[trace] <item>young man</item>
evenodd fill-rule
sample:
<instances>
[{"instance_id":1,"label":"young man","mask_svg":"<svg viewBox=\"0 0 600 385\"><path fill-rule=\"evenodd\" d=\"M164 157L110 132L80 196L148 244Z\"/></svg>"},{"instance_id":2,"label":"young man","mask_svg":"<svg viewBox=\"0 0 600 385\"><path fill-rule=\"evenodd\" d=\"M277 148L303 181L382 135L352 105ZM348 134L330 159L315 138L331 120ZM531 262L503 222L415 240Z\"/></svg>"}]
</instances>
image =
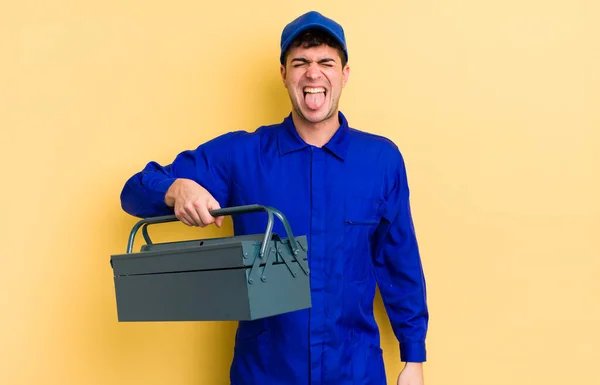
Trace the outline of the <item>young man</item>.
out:
<instances>
[{"instance_id":1,"label":"young man","mask_svg":"<svg viewBox=\"0 0 600 385\"><path fill-rule=\"evenodd\" d=\"M378 328L373 315L373 301L377 283L395 334L399 338L402 361L407 363L398 378L398 385L423 385L422 363L426 359L425 340L428 322L425 281L411 216L406 171L400 151L390 140L350 128L345 117L338 109L338 101L349 76L348 55L343 29L338 23L315 12L308 12L284 27L281 38L281 76L292 103L292 112L279 124L264 126L251 133L240 131L224 134L192 150L181 152L170 165L164 166L151 162L125 184L121 197L123 210L135 216L148 217L174 213L183 223L191 226L222 225L222 218L213 218L208 210L229 206L257 204L276 207L285 214L294 232L308 237L312 308L239 324L230 375L232 385L353 384L385 385L386 381ZM252 214L234 218L235 235L265 232L266 218ZM277 223L274 230L283 235Z\"/></svg>"}]
</instances>

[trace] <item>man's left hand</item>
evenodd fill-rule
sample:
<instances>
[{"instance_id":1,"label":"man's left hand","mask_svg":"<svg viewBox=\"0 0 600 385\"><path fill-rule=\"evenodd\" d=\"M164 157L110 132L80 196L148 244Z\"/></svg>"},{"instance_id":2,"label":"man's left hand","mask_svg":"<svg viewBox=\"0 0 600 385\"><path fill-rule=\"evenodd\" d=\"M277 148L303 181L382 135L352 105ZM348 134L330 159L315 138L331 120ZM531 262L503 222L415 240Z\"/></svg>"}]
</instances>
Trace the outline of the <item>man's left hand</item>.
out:
<instances>
[{"instance_id":1,"label":"man's left hand","mask_svg":"<svg viewBox=\"0 0 600 385\"><path fill-rule=\"evenodd\" d=\"M397 385L424 385L423 367L422 363L412 362L408 362L403 369L399 375Z\"/></svg>"}]
</instances>

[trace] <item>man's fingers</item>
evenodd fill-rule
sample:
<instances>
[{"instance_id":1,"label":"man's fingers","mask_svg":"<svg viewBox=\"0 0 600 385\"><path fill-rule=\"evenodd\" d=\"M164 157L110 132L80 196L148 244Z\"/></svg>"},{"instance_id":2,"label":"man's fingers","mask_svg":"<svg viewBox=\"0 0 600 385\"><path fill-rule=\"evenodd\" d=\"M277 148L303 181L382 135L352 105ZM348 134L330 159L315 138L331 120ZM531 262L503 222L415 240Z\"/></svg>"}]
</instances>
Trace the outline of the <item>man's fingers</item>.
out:
<instances>
[{"instance_id":1,"label":"man's fingers","mask_svg":"<svg viewBox=\"0 0 600 385\"><path fill-rule=\"evenodd\" d=\"M188 226L194 226L193 222L192 222L190 217L182 210L175 210L175 216L183 223Z\"/></svg>"},{"instance_id":2,"label":"man's fingers","mask_svg":"<svg viewBox=\"0 0 600 385\"><path fill-rule=\"evenodd\" d=\"M209 209L208 207L204 206L203 207L199 207L198 212L199 215L201 220L202 221L204 226L208 225L214 222L214 217L210 214Z\"/></svg>"},{"instance_id":3,"label":"man's fingers","mask_svg":"<svg viewBox=\"0 0 600 385\"><path fill-rule=\"evenodd\" d=\"M201 222L197 213L192 204L185 204L176 204L174 212L176 217L183 223L189 226L196 226L194 227L200 226Z\"/></svg>"},{"instance_id":4,"label":"man's fingers","mask_svg":"<svg viewBox=\"0 0 600 385\"><path fill-rule=\"evenodd\" d=\"M191 220L194 226L199 226L203 228L204 224L201 217L198 205L194 203L189 202L191 203L186 203L185 208L186 213L187 215Z\"/></svg>"},{"instance_id":5,"label":"man's fingers","mask_svg":"<svg viewBox=\"0 0 600 385\"><path fill-rule=\"evenodd\" d=\"M214 218L210 211L221 208L219 204L205 189L204 191L200 185L195 185L201 190L199 194L186 194L183 196L176 198L175 207L175 215L180 221L189 226L195 226L204 227L215 222L218 227L221 227L223 222L223 217Z\"/></svg>"},{"instance_id":6,"label":"man's fingers","mask_svg":"<svg viewBox=\"0 0 600 385\"><path fill-rule=\"evenodd\" d=\"M219 203L216 200L212 199L209 201L208 208L210 210L216 210L221 208ZM222 216L218 216L220 217L213 217L215 223L218 228L222 227L223 219L224 217Z\"/></svg>"}]
</instances>

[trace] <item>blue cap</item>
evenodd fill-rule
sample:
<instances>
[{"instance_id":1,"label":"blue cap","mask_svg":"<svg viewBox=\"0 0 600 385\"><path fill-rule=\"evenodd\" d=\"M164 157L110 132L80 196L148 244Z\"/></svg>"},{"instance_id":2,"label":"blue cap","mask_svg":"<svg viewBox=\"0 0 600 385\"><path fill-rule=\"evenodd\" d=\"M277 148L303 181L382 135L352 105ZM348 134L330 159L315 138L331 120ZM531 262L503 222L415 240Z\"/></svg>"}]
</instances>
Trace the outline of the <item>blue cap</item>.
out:
<instances>
[{"instance_id":1,"label":"blue cap","mask_svg":"<svg viewBox=\"0 0 600 385\"><path fill-rule=\"evenodd\" d=\"M280 62L283 64L285 53L291 44L298 35L307 30L313 28L320 29L326 32L339 42L348 61L348 56L344 32L342 26L333 20L326 17L315 11L311 11L300 16L288 24L286 26L282 32L281 39L281 47Z\"/></svg>"}]
</instances>

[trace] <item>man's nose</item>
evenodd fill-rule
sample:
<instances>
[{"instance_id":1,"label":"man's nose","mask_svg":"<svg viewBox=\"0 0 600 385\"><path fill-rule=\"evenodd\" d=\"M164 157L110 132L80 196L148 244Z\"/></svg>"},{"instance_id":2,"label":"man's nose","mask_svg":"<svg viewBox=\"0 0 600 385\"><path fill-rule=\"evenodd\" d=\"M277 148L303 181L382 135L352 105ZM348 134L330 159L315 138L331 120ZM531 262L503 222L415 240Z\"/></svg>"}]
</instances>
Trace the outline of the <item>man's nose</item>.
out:
<instances>
[{"instance_id":1,"label":"man's nose","mask_svg":"<svg viewBox=\"0 0 600 385\"><path fill-rule=\"evenodd\" d=\"M307 70L306 73L306 77L313 80L316 79L318 79L320 77L321 73L320 69L318 68L318 64L314 63L313 63L309 65Z\"/></svg>"}]
</instances>

